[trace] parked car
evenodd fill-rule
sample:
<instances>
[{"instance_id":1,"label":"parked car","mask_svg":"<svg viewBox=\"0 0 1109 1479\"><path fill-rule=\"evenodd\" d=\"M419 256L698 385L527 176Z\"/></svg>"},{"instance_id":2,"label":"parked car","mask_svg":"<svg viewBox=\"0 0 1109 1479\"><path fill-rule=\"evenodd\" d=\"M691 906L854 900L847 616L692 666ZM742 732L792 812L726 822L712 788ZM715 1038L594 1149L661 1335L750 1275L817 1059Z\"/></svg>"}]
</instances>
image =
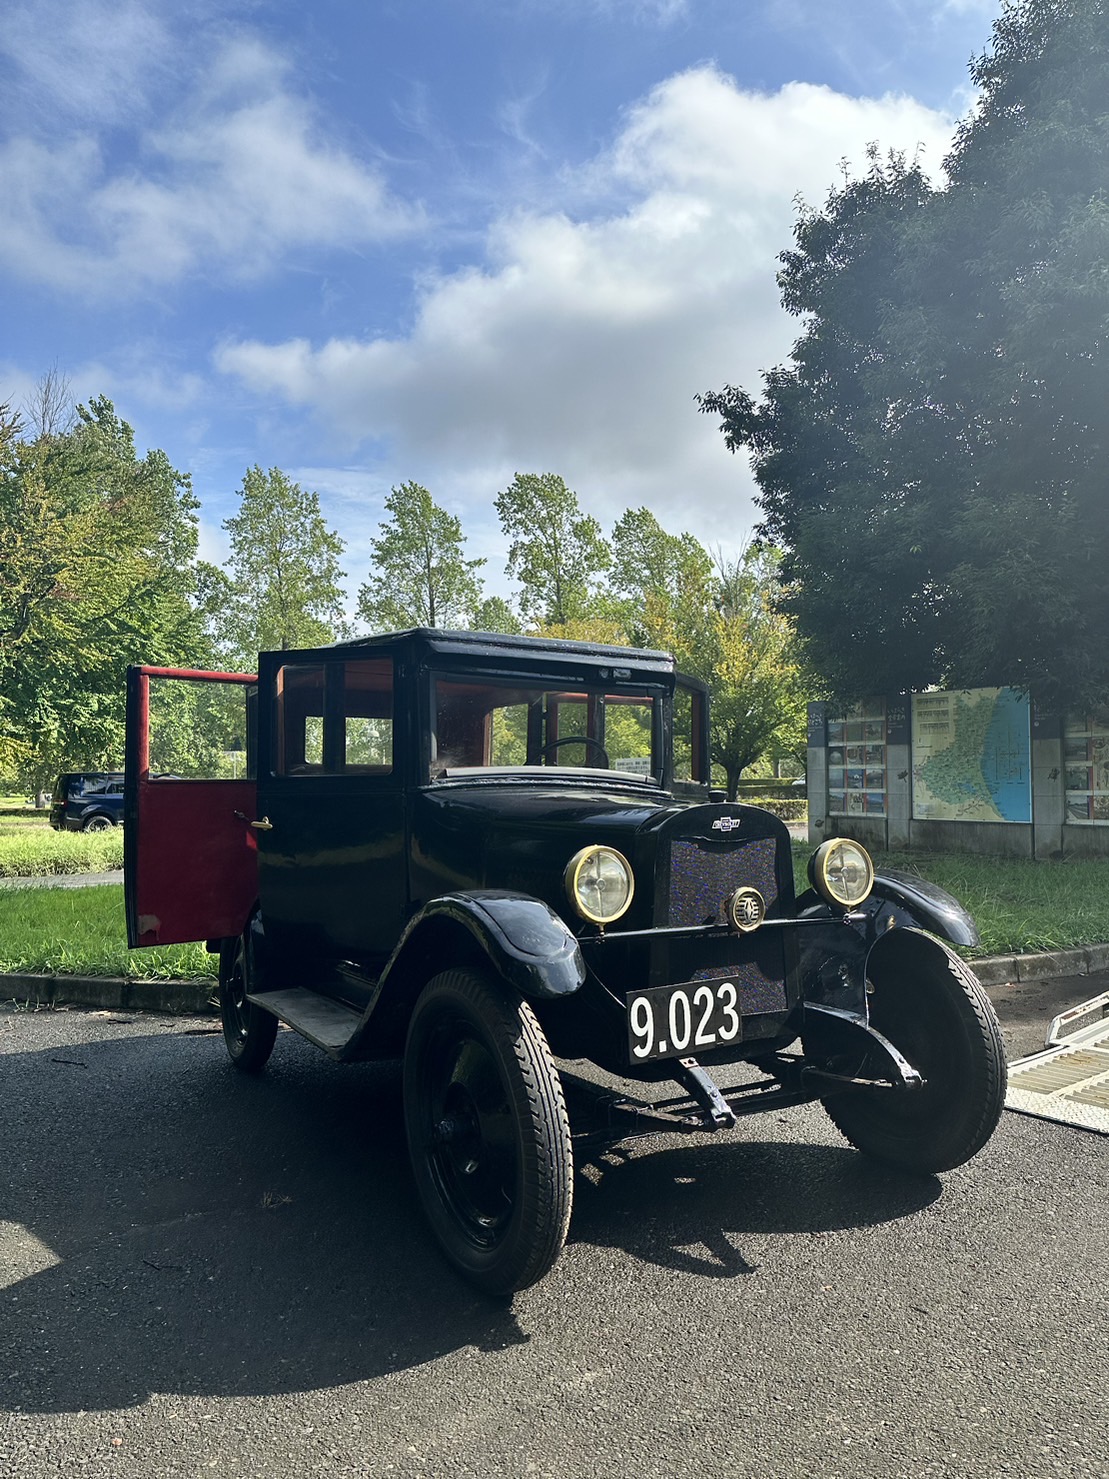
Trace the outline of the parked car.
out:
<instances>
[{"instance_id":1,"label":"parked car","mask_svg":"<svg viewBox=\"0 0 1109 1479\"><path fill-rule=\"evenodd\" d=\"M122 822L124 799L124 776L122 772L99 773L83 772L59 774L55 784L50 812L50 825L56 830L84 831L89 832L105 830Z\"/></svg>"},{"instance_id":2,"label":"parked car","mask_svg":"<svg viewBox=\"0 0 1109 1479\"><path fill-rule=\"evenodd\" d=\"M541 639L417 629L309 651L261 653L258 677L131 669L128 700L126 894L131 946L204 939L217 954L225 1046L238 1070L260 1071L283 1021L337 1061L402 1058L407 1145L421 1205L449 1261L482 1289L499 1294L525 1288L550 1270L568 1234L575 1154L648 1133L719 1133L746 1116L819 1100L847 1139L867 1156L927 1176L964 1163L990 1138L1004 1102L1005 1060L994 1010L971 971L947 946L976 943L974 921L950 895L914 877L876 868L863 848L849 839L826 840L810 857L807 888L796 897L788 829L764 809L723 801L710 785L707 692L662 653ZM249 775L239 780L170 779L150 774L147 723L153 685L181 681L241 684L248 716ZM584 1059L626 1080L676 1086L659 1100L585 1085L571 1062Z\"/></svg>"}]
</instances>

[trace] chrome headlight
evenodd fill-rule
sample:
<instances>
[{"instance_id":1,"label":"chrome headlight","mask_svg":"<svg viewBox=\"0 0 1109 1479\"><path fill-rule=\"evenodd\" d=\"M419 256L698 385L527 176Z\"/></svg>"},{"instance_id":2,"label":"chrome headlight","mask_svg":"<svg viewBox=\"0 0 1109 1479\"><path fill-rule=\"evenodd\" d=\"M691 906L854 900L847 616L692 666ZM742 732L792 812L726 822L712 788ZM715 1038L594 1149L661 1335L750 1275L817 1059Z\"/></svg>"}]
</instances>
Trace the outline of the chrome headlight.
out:
<instances>
[{"instance_id":1,"label":"chrome headlight","mask_svg":"<svg viewBox=\"0 0 1109 1479\"><path fill-rule=\"evenodd\" d=\"M859 905L870 895L874 881L874 867L869 854L859 843L847 838L833 838L822 843L809 861L809 879L813 886L827 902L849 908Z\"/></svg>"},{"instance_id":2,"label":"chrome headlight","mask_svg":"<svg viewBox=\"0 0 1109 1479\"><path fill-rule=\"evenodd\" d=\"M634 880L630 864L617 850L601 845L590 845L577 852L567 865L564 875L564 883L570 902L580 915L591 922L604 925L613 922L624 914L631 904L634 892Z\"/></svg>"}]
</instances>

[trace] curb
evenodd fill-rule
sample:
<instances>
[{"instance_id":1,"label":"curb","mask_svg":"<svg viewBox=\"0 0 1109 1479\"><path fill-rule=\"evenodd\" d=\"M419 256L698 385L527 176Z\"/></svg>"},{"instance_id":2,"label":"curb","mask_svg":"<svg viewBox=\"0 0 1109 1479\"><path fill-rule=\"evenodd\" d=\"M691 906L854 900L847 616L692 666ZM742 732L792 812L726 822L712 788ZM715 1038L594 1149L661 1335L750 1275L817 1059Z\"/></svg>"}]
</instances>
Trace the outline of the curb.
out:
<instances>
[{"instance_id":1,"label":"curb","mask_svg":"<svg viewBox=\"0 0 1109 1479\"><path fill-rule=\"evenodd\" d=\"M66 1005L124 1011L138 1011L176 1015L211 1015L216 1013L214 978L202 981L160 980L19 973L0 973L0 999L16 999L30 1006L51 1007ZM989 987L1040 980L1055 977L1083 976L1109 970L1109 944L1098 944L1072 950L986 957L967 962L983 986Z\"/></svg>"},{"instance_id":2,"label":"curb","mask_svg":"<svg viewBox=\"0 0 1109 1479\"><path fill-rule=\"evenodd\" d=\"M177 1015L210 1015L214 1013L215 978L199 981L165 980L14 973L0 973L0 998L13 999L32 1007L52 1007L67 1005L123 1011L138 1011Z\"/></svg>"},{"instance_id":3,"label":"curb","mask_svg":"<svg viewBox=\"0 0 1109 1479\"><path fill-rule=\"evenodd\" d=\"M986 957L966 962L984 986L993 986L1008 983L1023 983L1055 977L1083 976L1109 970L1109 944L1097 944L1071 950Z\"/></svg>"}]
</instances>

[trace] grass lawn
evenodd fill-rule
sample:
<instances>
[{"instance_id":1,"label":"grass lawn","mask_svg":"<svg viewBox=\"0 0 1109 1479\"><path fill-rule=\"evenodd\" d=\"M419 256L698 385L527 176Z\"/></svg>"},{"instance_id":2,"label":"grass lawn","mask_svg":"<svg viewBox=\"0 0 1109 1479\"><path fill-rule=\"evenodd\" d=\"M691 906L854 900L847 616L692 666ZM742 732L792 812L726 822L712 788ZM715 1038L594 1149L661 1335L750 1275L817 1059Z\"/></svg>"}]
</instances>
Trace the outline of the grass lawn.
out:
<instances>
[{"instance_id":1,"label":"grass lawn","mask_svg":"<svg viewBox=\"0 0 1109 1479\"><path fill-rule=\"evenodd\" d=\"M170 979L210 978L216 974L216 957L206 954L203 943L127 950L122 886L118 884L70 889L43 887L14 888L0 886L0 971L14 971Z\"/></svg>"},{"instance_id":2,"label":"grass lawn","mask_svg":"<svg viewBox=\"0 0 1109 1479\"><path fill-rule=\"evenodd\" d=\"M47 812L28 807L15 798L0 798L0 877L35 876L105 871L122 867L123 835L121 826L97 833L55 831L50 827Z\"/></svg>"},{"instance_id":3,"label":"grass lawn","mask_svg":"<svg viewBox=\"0 0 1109 1479\"><path fill-rule=\"evenodd\" d=\"M975 916L983 943L968 956L1061 949L1109 941L1109 863L1082 861L1032 863L957 855L883 854L875 861L927 878L952 892ZM0 887L0 970L171 979L215 977L216 959L196 944L127 951L121 885L73 889ZM793 847L798 889L805 887L804 871L812 848L801 842Z\"/></svg>"},{"instance_id":4,"label":"grass lawn","mask_svg":"<svg viewBox=\"0 0 1109 1479\"><path fill-rule=\"evenodd\" d=\"M875 865L918 875L942 887L956 897L975 918L982 944L974 950L960 952L968 957L1064 949L1109 942L1109 861L1087 860L1037 861L1001 859L962 854L915 853L876 854ZM812 848L804 843L794 845L795 874L798 888L806 887L805 870Z\"/></svg>"}]
</instances>

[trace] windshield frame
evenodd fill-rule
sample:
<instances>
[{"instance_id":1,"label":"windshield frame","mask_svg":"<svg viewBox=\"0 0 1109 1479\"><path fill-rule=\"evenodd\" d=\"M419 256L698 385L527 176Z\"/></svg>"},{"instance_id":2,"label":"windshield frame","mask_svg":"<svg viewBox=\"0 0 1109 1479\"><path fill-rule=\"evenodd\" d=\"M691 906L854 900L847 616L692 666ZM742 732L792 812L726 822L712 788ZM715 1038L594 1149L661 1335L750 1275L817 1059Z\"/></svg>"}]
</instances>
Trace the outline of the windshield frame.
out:
<instances>
[{"instance_id":1,"label":"windshield frame","mask_svg":"<svg viewBox=\"0 0 1109 1479\"><path fill-rule=\"evenodd\" d=\"M424 690L426 708L427 774L429 784L460 779L542 780L574 778L667 789L670 778L672 685L664 680L656 682L614 677L611 670L564 673L538 671L533 667L518 671L476 665L464 668L438 664L427 666ZM441 734L439 685L509 691L520 696L534 694L533 704L543 699L543 711L533 708L528 720L527 759L523 764L508 764L491 759L489 728L481 739L482 763L474 765L474 735L461 763L449 764L450 745ZM650 772L645 774L587 763L592 746L584 745L583 764L549 764L532 758L560 736L548 734L551 717L547 702L552 695L559 703L586 707L586 733L604 745L610 699L615 710L622 700L650 705ZM488 715L509 705L492 705L484 711Z\"/></svg>"}]
</instances>

